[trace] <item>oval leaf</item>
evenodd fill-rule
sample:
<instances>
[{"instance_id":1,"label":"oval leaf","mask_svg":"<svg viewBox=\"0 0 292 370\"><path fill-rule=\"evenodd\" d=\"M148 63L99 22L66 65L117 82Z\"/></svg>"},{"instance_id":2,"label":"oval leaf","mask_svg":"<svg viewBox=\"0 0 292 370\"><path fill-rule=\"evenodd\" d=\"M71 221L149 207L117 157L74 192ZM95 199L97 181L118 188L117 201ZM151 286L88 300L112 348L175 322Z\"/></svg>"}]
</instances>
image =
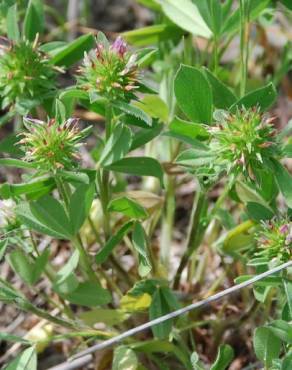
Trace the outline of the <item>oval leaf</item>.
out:
<instances>
[{"instance_id":1,"label":"oval leaf","mask_svg":"<svg viewBox=\"0 0 292 370\"><path fill-rule=\"evenodd\" d=\"M210 85L204 74L199 69L182 64L176 75L174 83L174 90L178 104L181 109L193 122L209 124L211 123L212 115L212 102L213 104L212 91Z\"/></svg>"}]
</instances>

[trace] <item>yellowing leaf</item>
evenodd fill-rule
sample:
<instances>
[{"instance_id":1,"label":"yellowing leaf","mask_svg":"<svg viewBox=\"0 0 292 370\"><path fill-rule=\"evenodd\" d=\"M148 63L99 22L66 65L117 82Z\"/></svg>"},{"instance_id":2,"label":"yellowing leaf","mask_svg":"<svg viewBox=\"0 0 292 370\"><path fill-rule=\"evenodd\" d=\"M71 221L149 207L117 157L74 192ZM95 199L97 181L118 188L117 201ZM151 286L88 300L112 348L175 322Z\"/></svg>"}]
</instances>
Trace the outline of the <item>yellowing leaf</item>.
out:
<instances>
[{"instance_id":1,"label":"yellowing leaf","mask_svg":"<svg viewBox=\"0 0 292 370\"><path fill-rule=\"evenodd\" d=\"M121 309L128 312L143 311L147 309L150 305L152 300L151 296L147 293L145 293L140 296L136 297L129 295L125 295L121 300Z\"/></svg>"},{"instance_id":2,"label":"yellowing leaf","mask_svg":"<svg viewBox=\"0 0 292 370\"><path fill-rule=\"evenodd\" d=\"M51 324L47 324L41 327L37 325L30 330L25 337L25 339L26 339L33 342L37 342L35 347L37 352L38 353L42 353L47 347L50 341L50 337L52 336L53 332L53 327Z\"/></svg>"}]
</instances>

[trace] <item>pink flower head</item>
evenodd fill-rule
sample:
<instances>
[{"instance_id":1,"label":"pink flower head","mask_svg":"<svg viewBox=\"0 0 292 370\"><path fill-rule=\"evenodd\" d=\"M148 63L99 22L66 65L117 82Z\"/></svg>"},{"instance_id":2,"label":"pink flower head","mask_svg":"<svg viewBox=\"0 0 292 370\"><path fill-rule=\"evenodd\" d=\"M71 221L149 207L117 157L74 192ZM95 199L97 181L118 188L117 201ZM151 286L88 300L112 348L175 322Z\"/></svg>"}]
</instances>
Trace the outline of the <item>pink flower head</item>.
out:
<instances>
[{"instance_id":1,"label":"pink flower head","mask_svg":"<svg viewBox=\"0 0 292 370\"><path fill-rule=\"evenodd\" d=\"M103 59L104 45L100 43L96 45L95 54L96 52L96 57L99 59Z\"/></svg>"},{"instance_id":2,"label":"pink flower head","mask_svg":"<svg viewBox=\"0 0 292 370\"><path fill-rule=\"evenodd\" d=\"M125 41L123 40L121 36L117 37L113 44L111 46L111 50L115 52L121 57L125 56L124 55L127 51L127 45Z\"/></svg>"},{"instance_id":3,"label":"pink flower head","mask_svg":"<svg viewBox=\"0 0 292 370\"><path fill-rule=\"evenodd\" d=\"M289 230L289 228L288 224L286 224L282 225L279 229L280 233L283 234L287 234Z\"/></svg>"}]
</instances>

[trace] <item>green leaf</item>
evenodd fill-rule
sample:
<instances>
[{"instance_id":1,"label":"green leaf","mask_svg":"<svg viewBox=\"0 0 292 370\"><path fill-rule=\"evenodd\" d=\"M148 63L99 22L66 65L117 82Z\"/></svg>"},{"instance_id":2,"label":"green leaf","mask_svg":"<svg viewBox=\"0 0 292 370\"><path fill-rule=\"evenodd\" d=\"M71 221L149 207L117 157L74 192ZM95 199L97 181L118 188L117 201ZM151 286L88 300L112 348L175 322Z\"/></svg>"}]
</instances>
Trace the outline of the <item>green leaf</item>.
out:
<instances>
[{"instance_id":1,"label":"green leaf","mask_svg":"<svg viewBox=\"0 0 292 370\"><path fill-rule=\"evenodd\" d=\"M13 110L11 111L9 111L1 116L0 119L0 127L4 126L7 123L15 116L15 111Z\"/></svg>"},{"instance_id":2,"label":"green leaf","mask_svg":"<svg viewBox=\"0 0 292 370\"><path fill-rule=\"evenodd\" d=\"M284 146L283 151L284 156L288 158L292 158L292 144L288 144Z\"/></svg>"},{"instance_id":3,"label":"green leaf","mask_svg":"<svg viewBox=\"0 0 292 370\"><path fill-rule=\"evenodd\" d=\"M5 135L5 137L4 139L0 141L0 152L5 153L7 153L11 155L19 157L24 155L24 153L17 144L19 142L19 138L17 134L12 134L8 135Z\"/></svg>"},{"instance_id":4,"label":"green leaf","mask_svg":"<svg viewBox=\"0 0 292 370\"><path fill-rule=\"evenodd\" d=\"M9 254L8 259L10 265L14 271L14 272L20 276L23 281L30 285L32 285L34 280L33 277L33 264L29 258L20 250L16 249L18 250L15 250Z\"/></svg>"},{"instance_id":5,"label":"green leaf","mask_svg":"<svg viewBox=\"0 0 292 370\"><path fill-rule=\"evenodd\" d=\"M34 164L34 163L12 158L0 158L0 165L6 167L13 167L25 169L34 169L38 167Z\"/></svg>"},{"instance_id":6,"label":"green leaf","mask_svg":"<svg viewBox=\"0 0 292 370\"><path fill-rule=\"evenodd\" d=\"M282 280L283 279L279 277L269 276L255 283L255 286L260 286L264 287L269 286L279 287L281 284ZM239 284L253 278L253 275L242 275L235 279L234 280L236 284Z\"/></svg>"},{"instance_id":7,"label":"green leaf","mask_svg":"<svg viewBox=\"0 0 292 370\"><path fill-rule=\"evenodd\" d=\"M23 281L30 285L34 285L39 279L47 263L49 255L49 250L44 251L39 257L34 261L21 250L20 249L16 249L9 254L8 259L9 263L15 272L15 273L19 275Z\"/></svg>"},{"instance_id":8,"label":"green leaf","mask_svg":"<svg viewBox=\"0 0 292 370\"><path fill-rule=\"evenodd\" d=\"M12 287L9 285L4 281L0 281L0 301L8 302L13 301L15 301L16 298L22 299L23 300L24 298L22 294L18 291L17 291Z\"/></svg>"},{"instance_id":9,"label":"green leaf","mask_svg":"<svg viewBox=\"0 0 292 370\"><path fill-rule=\"evenodd\" d=\"M37 370L37 356L36 351L34 347L29 347L29 348L25 350L12 361L5 368L5 370Z\"/></svg>"},{"instance_id":10,"label":"green leaf","mask_svg":"<svg viewBox=\"0 0 292 370\"><path fill-rule=\"evenodd\" d=\"M160 317L178 308L179 306L177 301L175 297L171 291L168 287L161 287L155 290L149 310L150 320ZM172 328L173 320L168 320L164 322L159 324L152 327L153 334L159 339L163 339L168 337Z\"/></svg>"},{"instance_id":11,"label":"green leaf","mask_svg":"<svg viewBox=\"0 0 292 370\"><path fill-rule=\"evenodd\" d=\"M220 34L222 23L223 14L222 9L222 4L216 0L209 0L205 1L197 0L193 0L193 1L197 6L201 14L208 26L211 30L213 34L219 36Z\"/></svg>"},{"instance_id":12,"label":"green leaf","mask_svg":"<svg viewBox=\"0 0 292 370\"><path fill-rule=\"evenodd\" d=\"M88 100L88 94L86 91L76 88L68 87L70 88L65 89L60 93L59 98L62 102L65 99L75 99L84 100Z\"/></svg>"},{"instance_id":13,"label":"green leaf","mask_svg":"<svg viewBox=\"0 0 292 370\"><path fill-rule=\"evenodd\" d=\"M272 332L276 337L289 344L292 344L292 325L287 322L283 320L275 320L267 326Z\"/></svg>"},{"instance_id":14,"label":"green leaf","mask_svg":"<svg viewBox=\"0 0 292 370\"><path fill-rule=\"evenodd\" d=\"M9 184L5 183L0 186L0 193L1 197L5 199L17 197L21 195L25 195L31 198L39 194L45 194L51 191L55 186L55 182L53 178L45 177L40 178L36 178L29 182L20 184Z\"/></svg>"},{"instance_id":15,"label":"green leaf","mask_svg":"<svg viewBox=\"0 0 292 370\"><path fill-rule=\"evenodd\" d=\"M0 262L5 254L8 244L8 239L3 239L5 240L0 240Z\"/></svg>"},{"instance_id":16,"label":"green leaf","mask_svg":"<svg viewBox=\"0 0 292 370\"><path fill-rule=\"evenodd\" d=\"M116 108L123 112L133 116L138 119L144 123L146 123L147 126L152 126L152 120L150 116L138 107L121 101L117 101L112 104L114 108Z\"/></svg>"},{"instance_id":17,"label":"green leaf","mask_svg":"<svg viewBox=\"0 0 292 370\"><path fill-rule=\"evenodd\" d=\"M88 307L94 307L107 304L111 301L111 295L109 291L103 288L96 283L88 282L80 283L76 289L65 295L63 295L64 298L74 304L80 305Z\"/></svg>"},{"instance_id":18,"label":"green leaf","mask_svg":"<svg viewBox=\"0 0 292 370\"><path fill-rule=\"evenodd\" d=\"M9 7L7 14L7 35L9 39L14 41L18 41L20 37L20 34L18 25L18 21L17 4L12 5L14 6Z\"/></svg>"},{"instance_id":19,"label":"green leaf","mask_svg":"<svg viewBox=\"0 0 292 370\"><path fill-rule=\"evenodd\" d=\"M138 102L133 103L141 109L146 113L152 117L160 120L163 122L167 122L169 113L168 108L168 107L164 101L157 95L151 94L145 94L143 98Z\"/></svg>"},{"instance_id":20,"label":"green leaf","mask_svg":"<svg viewBox=\"0 0 292 370\"><path fill-rule=\"evenodd\" d=\"M47 249L43 251L43 253L38 256L35 261L34 266L34 282L37 282L44 271L48 262L50 254L50 250L48 247Z\"/></svg>"},{"instance_id":21,"label":"green leaf","mask_svg":"<svg viewBox=\"0 0 292 370\"><path fill-rule=\"evenodd\" d=\"M238 196L241 202L245 203L257 203L263 206L264 207L272 213L273 213L272 209L270 208L268 204L262 196L252 187L245 183L241 181L237 181L235 187Z\"/></svg>"},{"instance_id":22,"label":"green leaf","mask_svg":"<svg viewBox=\"0 0 292 370\"><path fill-rule=\"evenodd\" d=\"M209 28L203 19L196 5L189 0L180 0L179 2L176 0L158 0L158 3L161 5L164 12L173 22L183 29L191 33L196 36L202 36L200 37L210 38L212 34Z\"/></svg>"},{"instance_id":23,"label":"green leaf","mask_svg":"<svg viewBox=\"0 0 292 370\"><path fill-rule=\"evenodd\" d=\"M250 0L249 3L250 14L249 17L250 21L253 21L258 18L261 13L265 10L271 1L272 0ZM223 33L227 33L230 35L238 31L239 31L240 25L240 12L239 7L232 15L228 17L223 28Z\"/></svg>"},{"instance_id":24,"label":"green leaf","mask_svg":"<svg viewBox=\"0 0 292 370\"><path fill-rule=\"evenodd\" d=\"M90 211L91 206L94 198L95 192L95 183L87 184L80 184L72 195L69 202L69 217L72 231L75 236L83 224Z\"/></svg>"},{"instance_id":25,"label":"green leaf","mask_svg":"<svg viewBox=\"0 0 292 370\"><path fill-rule=\"evenodd\" d=\"M114 355L112 367L112 370L138 370L138 361L137 357L135 353L132 349L125 346L118 346L114 351Z\"/></svg>"},{"instance_id":26,"label":"green leaf","mask_svg":"<svg viewBox=\"0 0 292 370\"><path fill-rule=\"evenodd\" d=\"M237 99L234 93L223 83L213 74L206 68L203 69L212 89L213 99L214 106L219 109L227 109L235 103Z\"/></svg>"},{"instance_id":27,"label":"green leaf","mask_svg":"<svg viewBox=\"0 0 292 370\"><path fill-rule=\"evenodd\" d=\"M148 247L149 249L146 233L142 225L138 222L136 222L134 228L132 236L132 239L133 245L135 249L138 253L139 259L139 266L138 270L140 277L144 277L149 274L152 268L151 263L148 252Z\"/></svg>"},{"instance_id":28,"label":"green leaf","mask_svg":"<svg viewBox=\"0 0 292 370\"><path fill-rule=\"evenodd\" d=\"M146 46L158 44L159 42L169 40L179 40L183 33L181 29L174 25L170 24L156 24L158 25L153 25L125 32L122 34L125 40L132 44L136 46Z\"/></svg>"},{"instance_id":29,"label":"green leaf","mask_svg":"<svg viewBox=\"0 0 292 370\"><path fill-rule=\"evenodd\" d=\"M67 43L66 41L53 41L46 43L42 44L39 46L39 50L49 55L49 56L53 56L55 55L61 50L65 47L66 47Z\"/></svg>"},{"instance_id":30,"label":"green leaf","mask_svg":"<svg viewBox=\"0 0 292 370\"><path fill-rule=\"evenodd\" d=\"M231 346L227 345L221 345L218 352L217 357L213 365L211 366L210 370L225 370L231 362L234 357L234 352Z\"/></svg>"},{"instance_id":31,"label":"green leaf","mask_svg":"<svg viewBox=\"0 0 292 370\"><path fill-rule=\"evenodd\" d=\"M19 204L16 208L15 212L20 221L30 229L34 230L43 234L45 234L53 237L59 239L67 239L67 237L61 233L58 232L52 229L39 221L37 217L33 214L31 208L31 204L27 202L24 202Z\"/></svg>"},{"instance_id":32,"label":"green leaf","mask_svg":"<svg viewBox=\"0 0 292 370\"><path fill-rule=\"evenodd\" d=\"M254 226L254 222L250 220L248 220L238 225L229 231L224 239L222 248L223 252L228 254L232 254L248 247L252 246L254 242L254 235L250 233L250 231Z\"/></svg>"},{"instance_id":33,"label":"green leaf","mask_svg":"<svg viewBox=\"0 0 292 370\"><path fill-rule=\"evenodd\" d=\"M32 213L37 220L49 229L53 230L56 233L63 236L66 239L70 239L75 236L72 227L64 209L61 203L57 200L51 196L45 196L35 201L30 203L30 208Z\"/></svg>"},{"instance_id":34,"label":"green leaf","mask_svg":"<svg viewBox=\"0 0 292 370\"><path fill-rule=\"evenodd\" d=\"M80 183L84 184L89 185L90 181L93 181L95 177L96 171L94 170L89 170L87 174L86 171L87 173L86 169L84 172L76 172L61 170L58 171L58 176L63 177L61 178L67 180L70 182L74 184L75 183L80 184ZM92 180L90 177L91 173L92 175Z\"/></svg>"},{"instance_id":35,"label":"green leaf","mask_svg":"<svg viewBox=\"0 0 292 370\"><path fill-rule=\"evenodd\" d=\"M188 137L192 139L200 138L204 138L205 139L209 137L209 134L207 130L201 125L200 124L187 121L183 120L176 116L171 122L170 121L169 128L170 132Z\"/></svg>"},{"instance_id":36,"label":"green leaf","mask_svg":"<svg viewBox=\"0 0 292 370\"><path fill-rule=\"evenodd\" d=\"M286 354L284 359L283 360L281 370L288 370L292 369L292 353L290 352L287 354Z\"/></svg>"},{"instance_id":37,"label":"green leaf","mask_svg":"<svg viewBox=\"0 0 292 370\"><path fill-rule=\"evenodd\" d=\"M179 164L179 165L192 168L201 166L206 165L212 162L216 156L217 155L209 150L199 149L195 149L191 148L181 152L176 159L175 163Z\"/></svg>"},{"instance_id":38,"label":"green leaf","mask_svg":"<svg viewBox=\"0 0 292 370\"><path fill-rule=\"evenodd\" d=\"M118 172L130 174L138 176L149 176L156 177L160 182L163 186L163 170L160 164L156 159L149 157L128 157L130 158L125 158L113 163L110 165L105 167L106 169Z\"/></svg>"},{"instance_id":39,"label":"green leaf","mask_svg":"<svg viewBox=\"0 0 292 370\"><path fill-rule=\"evenodd\" d=\"M18 343L26 344L30 344L30 342L24 338L18 336L0 332L0 341L4 341Z\"/></svg>"},{"instance_id":40,"label":"green leaf","mask_svg":"<svg viewBox=\"0 0 292 370\"><path fill-rule=\"evenodd\" d=\"M148 214L144 207L143 207L137 202L125 196L123 196L112 200L109 204L108 207L108 211L113 212L118 212L122 213L128 217L130 218L137 219L145 218L149 215Z\"/></svg>"},{"instance_id":41,"label":"green leaf","mask_svg":"<svg viewBox=\"0 0 292 370\"><path fill-rule=\"evenodd\" d=\"M292 282L288 280L284 279L283 278L283 283L285 292L287 299L287 305L289 310L289 314L291 318L292 316Z\"/></svg>"},{"instance_id":42,"label":"green leaf","mask_svg":"<svg viewBox=\"0 0 292 370\"><path fill-rule=\"evenodd\" d=\"M197 352L193 352L190 359L191 361L192 366L193 370L204 370L204 369L200 363L199 354L198 356Z\"/></svg>"},{"instance_id":43,"label":"green leaf","mask_svg":"<svg viewBox=\"0 0 292 370\"><path fill-rule=\"evenodd\" d=\"M42 35L44 28L44 12L43 1L41 0L29 0L29 1L25 15L23 26L23 34L25 38L33 42L35 38L38 33Z\"/></svg>"},{"instance_id":44,"label":"green leaf","mask_svg":"<svg viewBox=\"0 0 292 370\"><path fill-rule=\"evenodd\" d=\"M81 36L70 43L63 48L57 53L54 56L51 60L51 63L57 65L62 66L69 67L80 60L84 56L84 52L88 51L94 47L95 43L94 38L92 34L87 34Z\"/></svg>"},{"instance_id":45,"label":"green leaf","mask_svg":"<svg viewBox=\"0 0 292 370\"><path fill-rule=\"evenodd\" d=\"M57 292L61 294L67 294L74 290L78 287L79 284L77 279L73 273L76 268L77 268L79 261L79 254L78 250L75 250L74 252L66 263L62 268L57 274L53 283L53 289Z\"/></svg>"},{"instance_id":46,"label":"green leaf","mask_svg":"<svg viewBox=\"0 0 292 370\"><path fill-rule=\"evenodd\" d=\"M157 48L149 47L141 50L137 51L137 66L140 68L146 68L152 65L156 60L159 54L159 52ZM141 86L143 90L146 86L147 89L149 87L142 83Z\"/></svg>"},{"instance_id":47,"label":"green leaf","mask_svg":"<svg viewBox=\"0 0 292 370\"><path fill-rule=\"evenodd\" d=\"M150 9L160 12L161 10L161 6L158 4L157 4L155 0L137 0L138 3L144 6L149 8Z\"/></svg>"},{"instance_id":48,"label":"green leaf","mask_svg":"<svg viewBox=\"0 0 292 370\"><path fill-rule=\"evenodd\" d=\"M96 261L99 265L100 264L106 261L113 249L121 242L123 238L129 231L132 227L133 225L133 221L130 221L122 226L118 231L116 234L111 237L97 254L96 257Z\"/></svg>"},{"instance_id":49,"label":"green leaf","mask_svg":"<svg viewBox=\"0 0 292 370\"><path fill-rule=\"evenodd\" d=\"M114 131L107 142L102 152L99 161L99 165L104 166L109 165L123 158L129 152L132 142L132 134L131 130L127 127L121 124L116 126Z\"/></svg>"},{"instance_id":50,"label":"green leaf","mask_svg":"<svg viewBox=\"0 0 292 370\"><path fill-rule=\"evenodd\" d=\"M256 221L269 220L273 218L274 216L274 212L273 212L268 208L259 203L253 202L248 202L246 205L248 215L251 219Z\"/></svg>"},{"instance_id":51,"label":"green leaf","mask_svg":"<svg viewBox=\"0 0 292 370\"><path fill-rule=\"evenodd\" d=\"M274 159L273 164L275 178L280 190L283 195L288 206L288 207L292 208L292 177L288 171L278 162Z\"/></svg>"},{"instance_id":52,"label":"green leaf","mask_svg":"<svg viewBox=\"0 0 292 370\"><path fill-rule=\"evenodd\" d=\"M160 134L163 128L163 124L161 123L162 124L157 124L153 127L150 129L143 128L134 134L130 150L134 150L144 145L155 138L156 137Z\"/></svg>"},{"instance_id":53,"label":"green leaf","mask_svg":"<svg viewBox=\"0 0 292 370\"><path fill-rule=\"evenodd\" d=\"M292 11L292 4L290 0L280 0L288 9Z\"/></svg>"},{"instance_id":54,"label":"green leaf","mask_svg":"<svg viewBox=\"0 0 292 370\"><path fill-rule=\"evenodd\" d=\"M246 95L240 99L230 107L230 111L235 112L237 108L241 109L243 107L247 108L259 107L261 112L265 111L273 105L277 97L277 92L273 83L269 83L269 84L261 88L254 90Z\"/></svg>"},{"instance_id":55,"label":"green leaf","mask_svg":"<svg viewBox=\"0 0 292 370\"><path fill-rule=\"evenodd\" d=\"M254 335L253 342L254 348L257 358L263 362L268 369L272 364L273 359L278 358L280 351L281 347L281 343L280 339L275 336L269 328L265 327L260 327L255 330Z\"/></svg>"},{"instance_id":56,"label":"green leaf","mask_svg":"<svg viewBox=\"0 0 292 370\"><path fill-rule=\"evenodd\" d=\"M174 90L178 105L185 114L194 122L210 124L212 119L212 104L213 100L211 87L203 72L196 68L184 65L181 65L176 75L174 83Z\"/></svg>"},{"instance_id":57,"label":"green leaf","mask_svg":"<svg viewBox=\"0 0 292 370\"><path fill-rule=\"evenodd\" d=\"M98 323L103 323L110 326L118 325L119 324L126 320L128 316L124 311L117 309L109 309L98 308L88 311L84 312L79 315L79 318L87 325L92 326Z\"/></svg>"}]
</instances>

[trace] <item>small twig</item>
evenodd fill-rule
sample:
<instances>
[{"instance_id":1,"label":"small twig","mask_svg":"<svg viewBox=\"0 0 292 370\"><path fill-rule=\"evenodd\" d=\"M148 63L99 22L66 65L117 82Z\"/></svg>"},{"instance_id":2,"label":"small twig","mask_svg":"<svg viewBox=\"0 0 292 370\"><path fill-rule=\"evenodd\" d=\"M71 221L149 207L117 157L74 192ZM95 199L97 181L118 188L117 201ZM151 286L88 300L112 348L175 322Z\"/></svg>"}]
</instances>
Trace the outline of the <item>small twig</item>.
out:
<instances>
[{"instance_id":1,"label":"small twig","mask_svg":"<svg viewBox=\"0 0 292 370\"><path fill-rule=\"evenodd\" d=\"M101 343L95 345L71 357L69 360L74 360L76 359L92 353L96 351L104 349L117 343L126 338L166 321L179 316L188 312L195 309L200 308L229 295L244 288L249 286L266 277L292 266L292 261L290 261L265 272L237 285L235 285L220 292L203 300L194 303L148 322L131 329L125 332L110 339L106 340Z\"/></svg>"}]
</instances>

